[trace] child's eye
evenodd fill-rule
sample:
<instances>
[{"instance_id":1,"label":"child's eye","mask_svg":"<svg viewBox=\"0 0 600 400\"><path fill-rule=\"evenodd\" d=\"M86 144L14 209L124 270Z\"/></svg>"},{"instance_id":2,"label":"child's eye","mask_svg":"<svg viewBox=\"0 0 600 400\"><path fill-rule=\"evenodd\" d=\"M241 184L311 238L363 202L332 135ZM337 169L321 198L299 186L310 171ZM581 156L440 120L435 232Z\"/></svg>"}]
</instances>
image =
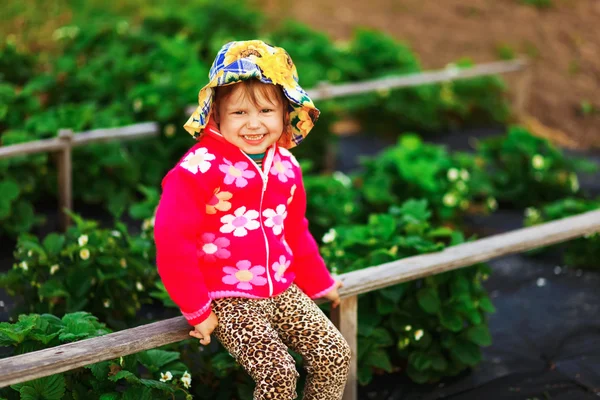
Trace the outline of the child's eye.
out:
<instances>
[{"instance_id":1,"label":"child's eye","mask_svg":"<svg viewBox=\"0 0 600 400\"><path fill-rule=\"evenodd\" d=\"M264 113L268 113L274 111L271 109L263 109L262 112Z\"/></svg>"},{"instance_id":2,"label":"child's eye","mask_svg":"<svg viewBox=\"0 0 600 400\"><path fill-rule=\"evenodd\" d=\"M238 110L236 112L235 110L232 114L238 115L242 115L244 112L245 111Z\"/></svg>"}]
</instances>

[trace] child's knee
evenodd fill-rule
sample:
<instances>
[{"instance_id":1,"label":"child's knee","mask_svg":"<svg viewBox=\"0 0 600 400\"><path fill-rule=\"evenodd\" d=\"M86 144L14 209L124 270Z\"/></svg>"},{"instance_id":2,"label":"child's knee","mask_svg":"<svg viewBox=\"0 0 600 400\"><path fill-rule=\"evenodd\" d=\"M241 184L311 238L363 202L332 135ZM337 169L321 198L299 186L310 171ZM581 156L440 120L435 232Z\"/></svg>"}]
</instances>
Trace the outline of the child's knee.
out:
<instances>
[{"instance_id":1,"label":"child's knee","mask_svg":"<svg viewBox=\"0 0 600 400\"><path fill-rule=\"evenodd\" d=\"M289 358L291 359L279 360L267 366L267 365L257 368L253 377L258 385L264 385L277 393L282 394L289 392L295 392L296 385L299 374L296 369L295 363L291 357Z\"/></svg>"}]
</instances>

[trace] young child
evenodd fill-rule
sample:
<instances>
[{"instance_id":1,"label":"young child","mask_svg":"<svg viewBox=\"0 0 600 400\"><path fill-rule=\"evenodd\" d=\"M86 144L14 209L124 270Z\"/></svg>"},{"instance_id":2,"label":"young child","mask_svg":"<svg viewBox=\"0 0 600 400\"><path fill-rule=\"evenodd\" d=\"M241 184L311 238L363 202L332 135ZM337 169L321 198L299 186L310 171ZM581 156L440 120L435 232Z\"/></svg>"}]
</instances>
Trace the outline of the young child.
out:
<instances>
[{"instance_id":1,"label":"young child","mask_svg":"<svg viewBox=\"0 0 600 400\"><path fill-rule=\"evenodd\" d=\"M338 282L329 274L305 219L306 195L298 162L288 150L301 142L311 129L320 114L306 93L299 85L295 66L285 50L254 40L228 43L219 52L209 72L210 81L199 93L199 106L184 126L198 141L166 176L155 222L158 271L168 292L194 330L189 333L206 346L212 333L256 381L254 399L295 399L298 374L287 347L301 354L308 374L303 399L341 399L349 370L350 349L343 337L311 299L324 297L339 305Z\"/></svg>"}]
</instances>

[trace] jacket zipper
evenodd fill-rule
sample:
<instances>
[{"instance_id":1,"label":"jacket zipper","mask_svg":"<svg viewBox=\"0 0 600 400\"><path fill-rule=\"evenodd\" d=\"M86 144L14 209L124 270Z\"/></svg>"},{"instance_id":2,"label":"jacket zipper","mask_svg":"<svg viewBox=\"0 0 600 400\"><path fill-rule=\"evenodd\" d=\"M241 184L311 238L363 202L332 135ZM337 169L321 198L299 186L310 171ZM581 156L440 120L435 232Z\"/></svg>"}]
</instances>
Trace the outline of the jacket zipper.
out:
<instances>
[{"instance_id":1,"label":"jacket zipper","mask_svg":"<svg viewBox=\"0 0 600 400\"><path fill-rule=\"evenodd\" d=\"M268 175L271 167L274 150L272 146L267 152L265 159L264 165L266 173L262 171L262 170L255 161L250 158L247 154L242 151L243 154L248 158L258 171L261 177L263 183L262 186L261 196L259 210L259 218L264 240L266 252L266 261L265 266L268 284L269 286L269 297L273 296L273 283L270 274L269 260L270 250L266 233L263 223L263 205L264 195L267 187L268 179Z\"/></svg>"}]
</instances>

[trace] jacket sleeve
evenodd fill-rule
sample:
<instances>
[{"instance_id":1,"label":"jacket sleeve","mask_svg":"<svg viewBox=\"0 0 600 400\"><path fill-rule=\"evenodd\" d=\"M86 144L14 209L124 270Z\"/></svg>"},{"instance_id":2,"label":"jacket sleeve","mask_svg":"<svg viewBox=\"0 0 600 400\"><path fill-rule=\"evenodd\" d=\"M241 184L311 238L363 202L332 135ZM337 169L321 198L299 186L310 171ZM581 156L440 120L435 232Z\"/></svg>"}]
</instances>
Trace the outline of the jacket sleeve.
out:
<instances>
[{"instance_id":1,"label":"jacket sleeve","mask_svg":"<svg viewBox=\"0 0 600 400\"><path fill-rule=\"evenodd\" d=\"M156 214L154 232L157 256L156 256L158 271L162 281L171 298L178 306L190 325L198 324L207 318L211 311L210 301L197 255L197 241L199 229L205 214L204 202L205 192L200 186L198 179L190 172L180 167L176 167L167 174L163 181L163 190Z\"/></svg>"},{"instance_id":2,"label":"jacket sleeve","mask_svg":"<svg viewBox=\"0 0 600 400\"><path fill-rule=\"evenodd\" d=\"M322 297L335 287L335 282L328 270L323 259L320 255L317 243L309 230L309 224L305 215L306 211L306 194L303 183L300 168L297 169L300 178L298 181L296 190L288 209L288 215L286 223L285 236L287 242L291 249L294 256L293 262L290 270L296 274L295 282L300 289L313 299Z\"/></svg>"}]
</instances>

